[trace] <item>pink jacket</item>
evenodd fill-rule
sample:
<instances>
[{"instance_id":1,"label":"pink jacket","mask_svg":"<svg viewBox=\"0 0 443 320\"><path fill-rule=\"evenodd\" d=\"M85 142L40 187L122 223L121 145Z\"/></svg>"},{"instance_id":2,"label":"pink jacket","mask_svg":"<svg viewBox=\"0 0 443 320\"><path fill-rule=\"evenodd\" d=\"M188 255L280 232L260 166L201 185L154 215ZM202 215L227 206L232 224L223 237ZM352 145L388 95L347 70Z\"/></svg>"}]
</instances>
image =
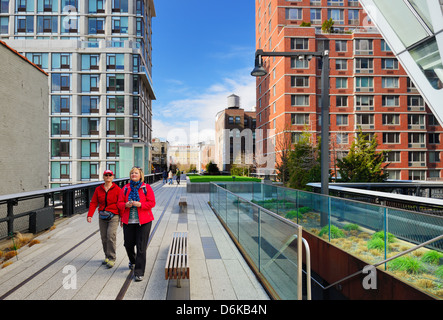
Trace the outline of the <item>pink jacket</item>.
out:
<instances>
[{"instance_id":1,"label":"pink jacket","mask_svg":"<svg viewBox=\"0 0 443 320\"><path fill-rule=\"evenodd\" d=\"M138 210L139 224L145 224L155 220L151 210L156 204L155 200L155 196L153 191L150 185L143 183L142 184L138 191L140 199L141 206ZM131 191L130 183L128 183L121 189L117 204L120 213L121 221L126 224L128 224L129 217L129 213L130 209L125 207L126 202L128 202L128 198Z\"/></svg>"}]
</instances>

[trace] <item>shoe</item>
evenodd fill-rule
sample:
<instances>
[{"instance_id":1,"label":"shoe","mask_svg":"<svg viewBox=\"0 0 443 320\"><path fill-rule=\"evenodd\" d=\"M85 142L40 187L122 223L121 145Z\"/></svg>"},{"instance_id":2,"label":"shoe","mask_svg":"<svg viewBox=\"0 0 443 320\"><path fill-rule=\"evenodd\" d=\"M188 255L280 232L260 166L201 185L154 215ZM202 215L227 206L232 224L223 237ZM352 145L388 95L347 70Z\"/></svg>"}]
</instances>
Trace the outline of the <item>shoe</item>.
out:
<instances>
[{"instance_id":1,"label":"shoe","mask_svg":"<svg viewBox=\"0 0 443 320\"><path fill-rule=\"evenodd\" d=\"M133 265L130 261L129 264L130 265L128 265L130 270L133 270L134 268L134 263Z\"/></svg>"},{"instance_id":2,"label":"shoe","mask_svg":"<svg viewBox=\"0 0 443 320\"><path fill-rule=\"evenodd\" d=\"M116 261L109 260L107 264L108 269L109 268L112 268L114 266L115 262Z\"/></svg>"},{"instance_id":3,"label":"shoe","mask_svg":"<svg viewBox=\"0 0 443 320\"><path fill-rule=\"evenodd\" d=\"M104 265L108 264L109 260L107 257L102 263Z\"/></svg>"},{"instance_id":4,"label":"shoe","mask_svg":"<svg viewBox=\"0 0 443 320\"><path fill-rule=\"evenodd\" d=\"M135 281L138 282L143 280L143 276L135 276Z\"/></svg>"}]
</instances>

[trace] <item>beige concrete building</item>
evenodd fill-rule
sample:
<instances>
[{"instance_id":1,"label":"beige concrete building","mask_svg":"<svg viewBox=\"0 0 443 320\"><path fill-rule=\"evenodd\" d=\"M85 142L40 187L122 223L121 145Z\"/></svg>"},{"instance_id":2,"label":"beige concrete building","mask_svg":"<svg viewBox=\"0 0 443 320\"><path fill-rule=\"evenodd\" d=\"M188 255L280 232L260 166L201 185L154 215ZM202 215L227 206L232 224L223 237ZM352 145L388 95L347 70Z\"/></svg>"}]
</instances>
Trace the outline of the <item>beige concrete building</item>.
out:
<instances>
[{"instance_id":1,"label":"beige concrete building","mask_svg":"<svg viewBox=\"0 0 443 320\"><path fill-rule=\"evenodd\" d=\"M48 136L49 132L48 121L49 92L48 79L48 74L0 40L0 151L0 195L46 189L49 185L49 143Z\"/></svg>"}]
</instances>

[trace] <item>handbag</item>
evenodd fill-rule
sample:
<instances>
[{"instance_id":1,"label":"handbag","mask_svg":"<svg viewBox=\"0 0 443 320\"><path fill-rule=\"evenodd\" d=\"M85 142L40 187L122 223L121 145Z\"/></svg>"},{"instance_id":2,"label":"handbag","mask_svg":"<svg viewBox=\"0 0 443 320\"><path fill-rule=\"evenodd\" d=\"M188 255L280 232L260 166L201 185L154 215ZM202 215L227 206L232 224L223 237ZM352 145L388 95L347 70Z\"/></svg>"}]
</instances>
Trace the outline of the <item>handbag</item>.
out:
<instances>
[{"instance_id":1,"label":"handbag","mask_svg":"<svg viewBox=\"0 0 443 320\"><path fill-rule=\"evenodd\" d=\"M99 211L99 218L103 220L111 220L114 216L115 214L111 212L107 211Z\"/></svg>"}]
</instances>

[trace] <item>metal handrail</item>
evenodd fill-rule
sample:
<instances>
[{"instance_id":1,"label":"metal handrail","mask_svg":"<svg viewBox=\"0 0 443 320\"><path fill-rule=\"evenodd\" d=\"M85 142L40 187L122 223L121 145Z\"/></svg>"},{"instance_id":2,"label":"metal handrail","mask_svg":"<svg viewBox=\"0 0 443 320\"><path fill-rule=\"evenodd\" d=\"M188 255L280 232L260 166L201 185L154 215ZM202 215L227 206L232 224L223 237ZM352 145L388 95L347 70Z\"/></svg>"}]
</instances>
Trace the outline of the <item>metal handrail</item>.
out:
<instances>
[{"instance_id":1,"label":"metal handrail","mask_svg":"<svg viewBox=\"0 0 443 320\"><path fill-rule=\"evenodd\" d=\"M411 248L394 256L393 256L378 263L371 265L375 268L383 264L409 253L438 240L443 239L443 234L441 235L436 237L421 244ZM323 287L323 290L326 290L342 282L362 273L364 269L362 269L352 274L325 287Z\"/></svg>"}]
</instances>

